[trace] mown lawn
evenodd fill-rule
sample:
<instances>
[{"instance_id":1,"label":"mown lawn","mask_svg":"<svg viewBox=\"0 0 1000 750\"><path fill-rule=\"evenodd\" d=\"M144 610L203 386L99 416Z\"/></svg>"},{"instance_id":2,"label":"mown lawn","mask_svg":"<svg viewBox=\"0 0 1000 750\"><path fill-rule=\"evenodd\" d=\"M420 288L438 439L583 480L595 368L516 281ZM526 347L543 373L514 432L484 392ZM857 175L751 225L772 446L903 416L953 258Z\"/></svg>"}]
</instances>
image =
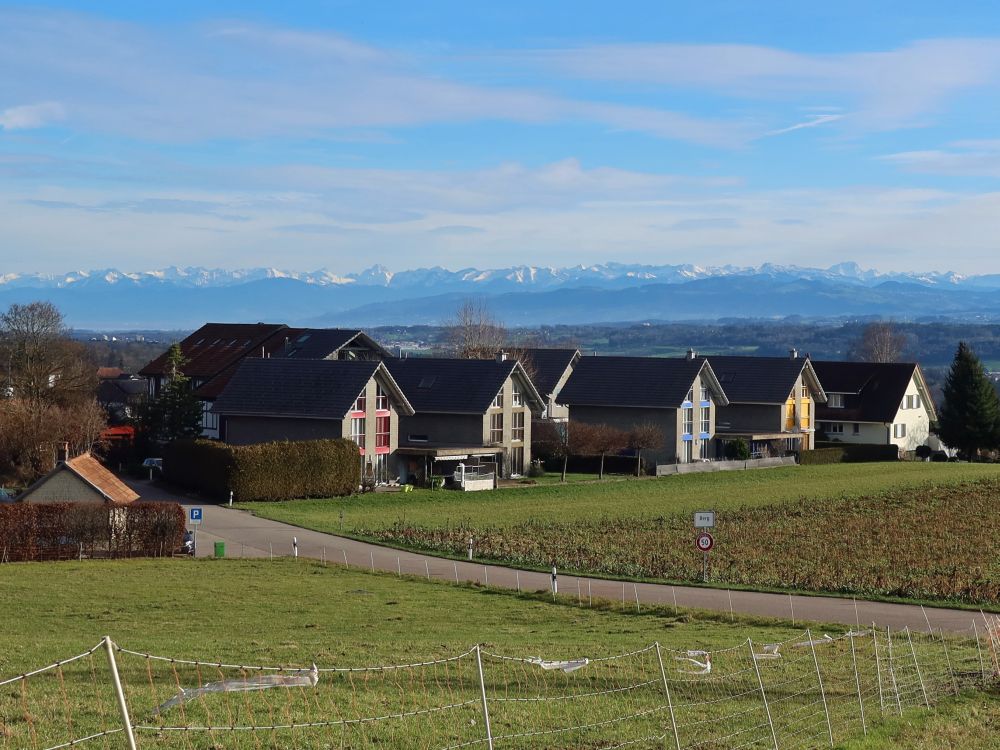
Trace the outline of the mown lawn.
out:
<instances>
[{"instance_id":1,"label":"mown lawn","mask_svg":"<svg viewBox=\"0 0 1000 750\"><path fill-rule=\"evenodd\" d=\"M984 477L1000 477L1000 465L903 462L807 466L680 476L657 479L610 479L603 482L561 485L550 483L478 493L419 490L408 493L385 493L324 500L301 500L278 503L245 503L237 506L263 517L331 533L383 528L398 524L437 528L465 525L511 526L528 522L564 522L600 520L606 518L652 518L705 509L725 510L805 499L810 500L868 495L925 484L952 484Z\"/></svg>"},{"instance_id":2,"label":"mown lawn","mask_svg":"<svg viewBox=\"0 0 1000 750\"><path fill-rule=\"evenodd\" d=\"M302 561L134 561L0 565L0 611L5 613L0 659L0 680L84 650L108 633L127 649L175 657L234 664L360 667L448 658L479 642L490 653L551 658L597 657L630 651L658 640L667 649L718 649L743 644L749 635L758 643L772 643L796 636L797 628L754 621L723 622L715 618L648 610L640 614L616 611L616 604L589 608L541 597L372 574ZM178 690L226 679L247 682L263 673L252 669L162 662L119 652L118 659L133 716L143 748L318 747L438 747L442 736L481 742L476 664L471 658L400 671L321 674L316 688L213 694L156 714L155 706ZM544 732L567 721L587 723L662 703L654 651L624 660L593 664L572 675L489 659L485 677L494 705L494 734L528 729ZM0 690L0 747L36 747L117 723L103 652ZM731 670L731 701L715 679L696 683L667 652L667 669L677 694L710 701L683 711L685 747L760 719L740 648L717 656L716 672ZM876 747L946 748L958 737L963 748L992 748L999 697L978 695L945 702L933 718L912 709L878 736ZM785 687L790 702L778 703L781 688L774 687L774 711L798 722L802 707L810 708L819 748L826 725L814 704L794 695L813 680L810 651L788 647L788 672L780 662L766 662L765 680ZM264 725L390 714L402 707L413 711L450 702L464 704L448 711L361 725L240 734L221 731L165 732L157 728L176 725ZM603 747L641 731L664 731L666 718L659 714L594 730L518 741L517 747ZM831 665L827 674L827 692L838 741L850 739L853 682ZM545 704L502 702L520 696L567 694L577 697ZM97 747L125 747L120 734L91 742ZM729 717L726 722L704 722L699 710ZM597 698L588 697L593 689L613 691ZM651 679L640 691L627 685Z\"/></svg>"}]
</instances>

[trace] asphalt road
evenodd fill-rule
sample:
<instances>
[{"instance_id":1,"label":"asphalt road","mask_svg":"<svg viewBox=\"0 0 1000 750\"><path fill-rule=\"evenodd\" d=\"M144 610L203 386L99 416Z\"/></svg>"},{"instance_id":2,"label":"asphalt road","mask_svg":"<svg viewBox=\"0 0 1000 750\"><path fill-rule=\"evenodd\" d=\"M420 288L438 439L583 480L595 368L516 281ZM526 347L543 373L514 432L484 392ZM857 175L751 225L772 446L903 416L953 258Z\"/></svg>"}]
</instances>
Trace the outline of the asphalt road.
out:
<instances>
[{"instance_id":1,"label":"asphalt road","mask_svg":"<svg viewBox=\"0 0 1000 750\"><path fill-rule=\"evenodd\" d=\"M327 564L424 576L433 580L464 581L522 590L550 590L551 578L549 574L406 552L259 518L243 511L203 503L145 481L127 481L144 500L174 500L186 507L203 507L203 523L197 527L197 556L213 556L215 541L225 541L227 558L262 558L293 555L322 560ZM849 626L876 624L882 628L925 630L929 627L956 632L970 631L977 612L889 603L831 597L792 595L646 583L626 583L604 579L558 574L558 592L587 601L590 597L625 601L628 605L656 604L823 623L838 623Z\"/></svg>"}]
</instances>

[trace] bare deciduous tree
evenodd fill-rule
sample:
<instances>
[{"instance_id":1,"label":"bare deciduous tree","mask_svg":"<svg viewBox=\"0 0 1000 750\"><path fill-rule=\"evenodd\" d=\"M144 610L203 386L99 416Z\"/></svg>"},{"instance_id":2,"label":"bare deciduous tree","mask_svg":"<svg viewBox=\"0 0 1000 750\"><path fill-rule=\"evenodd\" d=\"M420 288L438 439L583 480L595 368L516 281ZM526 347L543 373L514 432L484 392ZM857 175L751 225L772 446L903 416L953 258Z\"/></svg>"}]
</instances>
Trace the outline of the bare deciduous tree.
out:
<instances>
[{"instance_id":1,"label":"bare deciduous tree","mask_svg":"<svg viewBox=\"0 0 1000 750\"><path fill-rule=\"evenodd\" d=\"M451 355L457 358L468 359L494 359L501 352L505 353L510 360L515 360L519 362L530 380L535 381L536 370L529 354L525 348L511 343L507 329L503 322L494 317L487 304L482 300L469 299L462 303L454 317L448 324L447 338Z\"/></svg>"},{"instance_id":2,"label":"bare deciduous tree","mask_svg":"<svg viewBox=\"0 0 1000 750\"><path fill-rule=\"evenodd\" d=\"M663 430L653 423L647 422L635 425L629 433L628 447L635 450L637 459L636 470L636 476L640 476L642 463L641 456L643 450L654 450L662 447L664 442Z\"/></svg>"},{"instance_id":3,"label":"bare deciduous tree","mask_svg":"<svg viewBox=\"0 0 1000 750\"><path fill-rule=\"evenodd\" d=\"M594 455L600 455L599 478L603 479L604 472L605 458L609 453L617 453L629 446L630 435L626 432L607 424L572 423L571 444L574 453Z\"/></svg>"},{"instance_id":4,"label":"bare deciduous tree","mask_svg":"<svg viewBox=\"0 0 1000 750\"><path fill-rule=\"evenodd\" d=\"M901 358L906 349L907 341L906 337L893 322L872 322L864 328L859 339L853 347L852 354L854 359L865 362L886 363L898 362Z\"/></svg>"}]
</instances>

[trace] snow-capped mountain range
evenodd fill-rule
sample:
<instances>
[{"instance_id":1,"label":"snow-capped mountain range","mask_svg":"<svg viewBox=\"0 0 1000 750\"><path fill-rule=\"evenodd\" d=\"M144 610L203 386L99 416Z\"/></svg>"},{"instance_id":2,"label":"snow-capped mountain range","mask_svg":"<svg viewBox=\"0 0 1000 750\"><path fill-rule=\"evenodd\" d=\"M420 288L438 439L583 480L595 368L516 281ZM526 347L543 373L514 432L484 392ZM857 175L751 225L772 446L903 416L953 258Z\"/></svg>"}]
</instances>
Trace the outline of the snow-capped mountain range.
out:
<instances>
[{"instance_id":1,"label":"snow-capped mountain range","mask_svg":"<svg viewBox=\"0 0 1000 750\"><path fill-rule=\"evenodd\" d=\"M1000 288L1000 274L984 276L965 276L952 272L896 273L865 269L852 262L839 263L828 268L814 268L766 263L759 266L721 266L624 264L612 263L564 267L522 266L494 269L466 268L452 271L439 266L394 272L381 265L374 265L358 273L338 274L325 269L307 272L260 268L230 270L175 266L149 271L122 271L117 269L81 270L61 274L19 273L0 274L0 288L62 288L96 284L119 285L145 285L168 284L184 287L215 287L230 286L268 279L288 279L319 286L435 287L439 285L467 287L472 292L478 287L503 287L504 291L549 289L561 287L592 286L613 288L656 283L673 284L708 278L734 276L767 276L778 279L824 280L852 282L869 286L889 281L901 281L929 286L972 286L978 288Z\"/></svg>"},{"instance_id":2,"label":"snow-capped mountain range","mask_svg":"<svg viewBox=\"0 0 1000 750\"><path fill-rule=\"evenodd\" d=\"M779 265L711 267L612 263L563 267L516 266L498 269L449 269L434 267L394 272L378 264L357 273L299 272L265 268L226 270L195 267L132 272L109 269L53 274L0 274L0 307L42 299L55 302L73 327L95 329L192 329L207 321L263 321L334 326L437 324L450 320L463 299L482 298L509 325L735 318L779 318L791 315L813 318L877 316L907 319L1000 320L1000 274L965 276L951 272L883 273L848 262L821 269Z\"/></svg>"}]
</instances>

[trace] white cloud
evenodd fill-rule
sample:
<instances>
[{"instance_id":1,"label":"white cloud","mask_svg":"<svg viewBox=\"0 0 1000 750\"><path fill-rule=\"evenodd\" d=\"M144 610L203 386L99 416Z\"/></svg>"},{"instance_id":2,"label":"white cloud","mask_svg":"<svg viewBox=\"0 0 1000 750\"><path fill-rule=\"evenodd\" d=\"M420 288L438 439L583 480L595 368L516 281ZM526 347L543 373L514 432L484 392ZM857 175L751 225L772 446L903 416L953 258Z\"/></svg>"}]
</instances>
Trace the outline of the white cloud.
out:
<instances>
[{"instance_id":1,"label":"white cloud","mask_svg":"<svg viewBox=\"0 0 1000 750\"><path fill-rule=\"evenodd\" d=\"M925 150L901 152L882 156L881 160L895 165L908 172L959 177L977 177L1000 178L1000 140L965 140L957 141L942 149Z\"/></svg>"},{"instance_id":2,"label":"white cloud","mask_svg":"<svg viewBox=\"0 0 1000 750\"><path fill-rule=\"evenodd\" d=\"M804 121L790 126L770 131L765 134L767 136L774 136L792 132L798 130L816 127L843 119L847 115L837 114L828 114L824 115L815 115Z\"/></svg>"},{"instance_id":3,"label":"white cloud","mask_svg":"<svg viewBox=\"0 0 1000 750\"><path fill-rule=\"evenodd\" d=\"M62 106L57 102L42 102L11 107L0 112L0 129L11 131L40 128L65 118L65 112Z\"/></svg>"}]
</instances>

